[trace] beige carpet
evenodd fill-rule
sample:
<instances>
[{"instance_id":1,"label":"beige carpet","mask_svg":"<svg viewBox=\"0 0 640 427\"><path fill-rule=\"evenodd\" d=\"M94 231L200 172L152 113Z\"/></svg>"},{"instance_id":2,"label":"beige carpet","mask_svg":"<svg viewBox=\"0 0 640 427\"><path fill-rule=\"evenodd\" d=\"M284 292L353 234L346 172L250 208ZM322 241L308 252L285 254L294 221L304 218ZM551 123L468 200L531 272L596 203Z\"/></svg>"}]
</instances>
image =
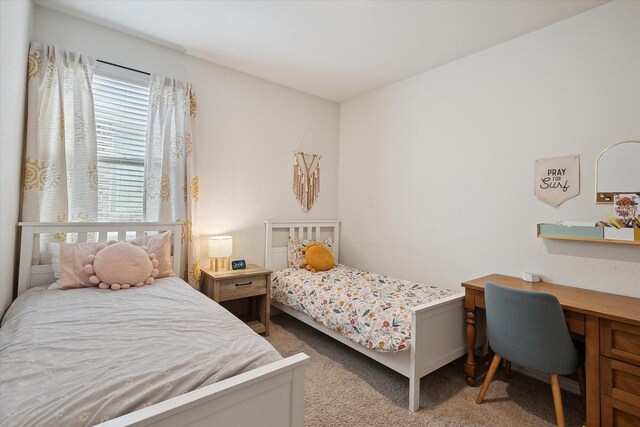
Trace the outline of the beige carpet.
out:
<instances>
[{"instance_id":1,"label":"beige carpet","mask_svg":"<svg viewBox=\"0 0 640 427\"><path fill-rule=\"evenodd\" d=\"M547 426L556 425L551 390L549 385L515 372L510 380L505 381L502 372L498 372L487 393L485 403L477 406L474 401L480 388L466 386L461 360L455 365L449 365L421 379L421 409L415 413L408 412L408 379L287 315L272 316L272 328L268 339L284 357L303 351L312 358L306 370L305 387L305 426L509 426ZM584 413L579 397L563 390L563 401L567 426L580 426L584 417Z\"/></svg>"}]
</instances>

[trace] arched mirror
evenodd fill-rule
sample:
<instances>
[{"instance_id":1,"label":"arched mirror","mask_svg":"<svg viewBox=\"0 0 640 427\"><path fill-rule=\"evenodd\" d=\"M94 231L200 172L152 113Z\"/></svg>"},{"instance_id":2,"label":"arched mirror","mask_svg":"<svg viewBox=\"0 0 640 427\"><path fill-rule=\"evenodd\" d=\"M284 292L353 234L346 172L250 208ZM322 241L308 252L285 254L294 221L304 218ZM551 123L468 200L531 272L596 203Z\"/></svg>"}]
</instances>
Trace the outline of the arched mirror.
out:
<instances>
[{"instance_id":1,"label":"arched mirror","mask_svg":"<svg viewBox=\"0 0 640 427\"><path fill-rule=\"evenodd\" d=\"M613 203L613 197L614 193L640 193L640 141L623 141L615 144L605 149L599 156L596 162L596 203Z\"/></svg>"}]
</instances>

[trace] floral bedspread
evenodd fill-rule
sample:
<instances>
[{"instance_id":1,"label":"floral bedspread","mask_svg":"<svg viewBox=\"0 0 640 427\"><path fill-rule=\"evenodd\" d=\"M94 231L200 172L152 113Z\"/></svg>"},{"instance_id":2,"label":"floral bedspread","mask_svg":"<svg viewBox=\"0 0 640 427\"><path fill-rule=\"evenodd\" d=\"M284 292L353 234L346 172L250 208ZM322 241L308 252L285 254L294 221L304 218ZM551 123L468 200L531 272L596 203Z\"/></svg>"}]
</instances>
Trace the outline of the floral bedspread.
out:
<instances>
[{"instance_id":1,"label":"floral bedspread","mask_svg":"<svg viewBox=\"0 0 640 427\"><path fill-rule=\"evenodd\" d=\"M411 314L408 308L437 300L455 294L452 290L408 281L339 265L328 271L313 273L303 269L291 268L282 269L273 275L271 295L272 299L302 312L323 325L341 333L350 340L378 351L392 352L405 350L410 346L411 330Z\"/></svg>"}]
</instances>

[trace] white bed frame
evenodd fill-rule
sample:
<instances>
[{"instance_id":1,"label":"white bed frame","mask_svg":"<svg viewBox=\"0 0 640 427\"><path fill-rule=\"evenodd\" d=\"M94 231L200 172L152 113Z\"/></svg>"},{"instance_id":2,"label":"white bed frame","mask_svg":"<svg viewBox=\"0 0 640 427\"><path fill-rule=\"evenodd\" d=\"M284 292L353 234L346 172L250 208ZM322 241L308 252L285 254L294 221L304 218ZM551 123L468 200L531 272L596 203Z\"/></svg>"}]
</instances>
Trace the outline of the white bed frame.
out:
<instances>
[{"instance_id":1,"label":"white bed frame","mask_svg":"<svg viewBox=\"0 0 640 427\"><path fill-rule=\"evenodd\" d=\"M102 427L131 426L225 426L303 426L304 384L304 367L310 360L303 352L295 355L198 389L122 416L101 424ZM139 238L146 232L174 231L172 248L174 271L181 271L181 245L182 223L39 223L21 222L21 241L18 288L18 295L24 293L29 287L51 283L55 280L51 265L33 265L32 254L35 237L43 233L76 233L76 242L86 242L88 233L98 233L97 241L104 241L117 235L118 241L134 235Z\"/></svg>"},{"instance_id":2,"label":"white bed frame","mask_svg":"<svg viewBox=\"0 0 640 427\"><path fill-rule=\"evenodd\" d=\"M422 305L410 308L411 314L411 344L408 350L397 352L376 352L348 339L341 334L318 323L303 313L275 301L270 302L273 306L382 364L409 378L409 410L414 411L419 410L420 378L466 354L464 294L455 295ZM340 222L336 220L330 221L266 221L266 240L265 263L266 267L275 271L287 267L287 246L274 246L282 243L282 239L274 244L274 232L283 229L288 230L288 237L318 240L332 237L332 248L337 264L339 253L339 232Z\"/></svg>"}]
</instances>

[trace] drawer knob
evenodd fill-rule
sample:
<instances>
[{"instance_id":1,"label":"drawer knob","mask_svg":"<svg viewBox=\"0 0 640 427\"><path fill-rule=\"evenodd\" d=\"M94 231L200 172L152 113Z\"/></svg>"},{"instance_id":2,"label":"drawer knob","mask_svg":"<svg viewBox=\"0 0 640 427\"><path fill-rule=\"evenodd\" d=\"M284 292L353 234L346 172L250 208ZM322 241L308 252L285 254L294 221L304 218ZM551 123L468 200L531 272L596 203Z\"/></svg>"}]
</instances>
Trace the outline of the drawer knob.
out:
<instances>
[{"instance_id":1,"label":"drawer knob","mask_svg":"<svg viewBox=\"0 0 640 427\"><path fill-rule=\"evenodd\" d=\"M250 281L246 283L236 283L235 286L238 287L243 286L247 286L252 284L252 281Z\"/></svg>"}]
</instances>

